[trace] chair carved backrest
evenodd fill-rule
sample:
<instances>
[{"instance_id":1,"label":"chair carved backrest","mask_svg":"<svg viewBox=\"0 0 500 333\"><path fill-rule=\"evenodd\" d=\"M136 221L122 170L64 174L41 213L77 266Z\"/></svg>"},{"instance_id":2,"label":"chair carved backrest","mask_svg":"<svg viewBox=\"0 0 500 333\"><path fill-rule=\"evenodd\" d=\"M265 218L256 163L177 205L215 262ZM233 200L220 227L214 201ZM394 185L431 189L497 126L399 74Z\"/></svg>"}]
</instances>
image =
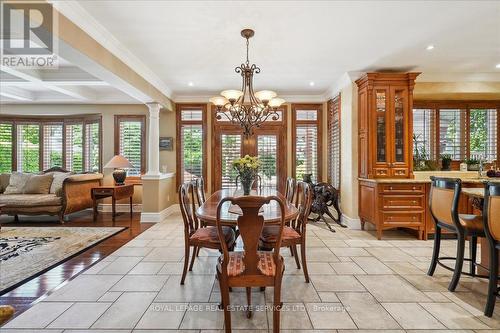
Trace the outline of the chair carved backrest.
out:
<instances>
[{"instance_id":1,"label":"chair carved backrest","mask_svg":"<svg viewBox=\"0 0 500 333\"><path fill-rule=\"evenodd\" d=\"M197 202L198 206L200 206L206 201L205 190L204 178L202 177L200 177L195 180L195 190Z\"/></svg>"},{"instance_id":2,"label":"chair carved backrest","mask_svg":"<svg viewBox=\"0 0 500 333\"><path fill-rule=\"evenodd\" d=\"M262 215L259 215L259 210L264 204L268 204L273 200L277 202L281 213L281 220L279 226L279 234L277 240L277 245L274 250L273 255L276 266L276 270L281 269L281 261L279 260L279 251L281 244L283 230L285 218L285 204L282 199L276 196L270 196L266 197L258 196L241 196L239 197L227 197L220 201L217 207L217 213L216 226L218 230L218 234L221 241L223 255L222 270L223 274L227 274L227 267L229 260L229 252L223 237L222 226L220 219L222 206L227 202L240 207L243 214L238 217L237 221L237 225L244 244L244 254L243 261L245 269L242 275L260 275L258 268L259 259L258 252L259 239L264 225L264 219Z\"/></svg>"},{"instance_id":3,"label":"chair carved backrest","mask_svg":"<svg viewBox=\"0 0 500 333\"><path fill-rule=\"evenodd\" d=\"M431 188L429 201L429 205L431 213L436 222L460 228L462 228L461 224L458 221L458 210L459 198L461 190L461 179L447 178L431 177Z\"/></svg>"},{"instance_id":4,"label":"chair carved backrest","mask_svg":"<svg viewBox=\"0 0 500 333\"><path fill-rule=\"evenodd\" d=\"M299 212L299 213L294 224L294 228L298 233L302 235L305 231L307 223L308 217L310 215L313 198L313 188L311 184L301 181L297 183L296 195L295 193L296 201L296 206Z\"/></svg>"},{"instance_id":5,"label":"chair carved backrest","mask_svg":"<svg viewBox=\"0 0 500 333\"><path fill-rule=\"evenodd\" d=\"M253 189L257 189L260 191L262 191L262 180L261 176L257 174L255 177L255 180L252 187ZM240 184L240 175L237 175L235 179L235 185L237 189L239 188Z\"/></svg>"},{"instance_id":6,"label":"chair carved backrest","mask_svg":"<svg viewBox=\"0 0 500 333\"><path fill-rule=\"evenodd\" d=\"M188 237L192 235L199 227L199 222L195 214L196 207L195 203L194 192L194 186L193 182L187 182L179 186L179 200L180 208L184 223L185 235Z\"/></svg>"},{"instance_id":7,"label":"chair carved backrest","mask_svg":"<svg viewBox=\"0 0 500 333\"><path fill-rule=\"evenodd\" d=\"M293 203L294 196L296 192L297 183L295 179L291 177L288 177L286 181L285 196L288 202Z\"/></svg>"},{"instance_id":8,"label":"chair carved backrest","mask_svg":"<svg viewBox=\"0 0 500 333\"><path fill-rule=\"evenodd\" d=\"M500 241L500 183L496 182L487 182L485 185L485 192L483 213L483 217L485 228L485 232L487 237L494 243Z\"/></svg>"}]
</instances>

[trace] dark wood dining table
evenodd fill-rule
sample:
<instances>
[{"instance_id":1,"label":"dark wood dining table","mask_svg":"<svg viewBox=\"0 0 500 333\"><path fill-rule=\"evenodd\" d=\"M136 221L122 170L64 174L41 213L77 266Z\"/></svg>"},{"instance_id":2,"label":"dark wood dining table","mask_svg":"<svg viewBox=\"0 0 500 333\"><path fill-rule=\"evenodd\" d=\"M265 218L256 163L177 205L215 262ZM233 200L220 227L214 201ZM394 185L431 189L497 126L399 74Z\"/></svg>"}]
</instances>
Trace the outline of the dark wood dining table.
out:
<instances>
[{"instance_id":1,"label":"dark wood dining table","mask_svg":"<svg viewBox=\"0 0 500 333\"><path fill-rule=\"evenodd\" d=\"M221 200L227 197L238 196L234 189L225 189L214 192L196 211L196 216L202 221L209 225L215 225L216 221L217 206ZM262 191L258 191L255 195L264 196L278 196L285 204L285 223L290 221L296 218L298 214L297 208L286 200L282 194L275 190L263 189ZM278 203L274 199L268 204L264 205L262 213L265 223L280 223L281 215ZM221 221L223 225L235 226L239 215L229 211L231 206L230 202L225 202L221 211Z\"/></svg>"}]
</instances>

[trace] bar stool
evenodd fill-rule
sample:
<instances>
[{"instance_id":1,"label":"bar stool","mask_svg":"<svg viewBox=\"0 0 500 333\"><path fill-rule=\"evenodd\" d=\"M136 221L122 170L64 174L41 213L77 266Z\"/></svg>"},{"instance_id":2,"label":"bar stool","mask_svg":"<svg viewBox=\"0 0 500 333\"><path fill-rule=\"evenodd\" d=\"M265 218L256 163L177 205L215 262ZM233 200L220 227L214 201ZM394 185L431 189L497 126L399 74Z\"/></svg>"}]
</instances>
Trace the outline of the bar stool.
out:
<instances>
[{"instance_id":1,"label":"bar stool","mask_svg":"<svg viewBox=\"0 0 500 333\"><path fill-rule=\"evenodd\" d=\"M483 214L483 220L486 237L488 241L490 254L489 271L489 281L487 301L484 312L485 316L492 317L496 299L498 295L498 260L500 244L500 183L489 182L485 184L485 192Z\"/></svg>"},{"instance_id":2,"label":"bar stool","mask_svg":"<svg viewBox=\"0 0 500 333\"><path fill-rule=\"evenodd\" d=\"M458 207L461 190L461 179L431 177L431 188L429 201L430 209L435 225L434 245L431 263L427 275L433 276L437 264L448 270L453 271L453 276L448 287L448 291L454 291L458 284L461 274L472 276L476 276L477 237L485 237L483 225L481 216L465 214L458 214ZM457 236L457 253L456 257L439 257L442 229L455 233ZM469 247L470 255L469 259L464 258L465 242L467 236L470 237ZM442 263L441 260L455 260L455 267L452 268ZM470 269L469 273L462 271L464 261L470 261Z\"/></svg>"}]
</instances>

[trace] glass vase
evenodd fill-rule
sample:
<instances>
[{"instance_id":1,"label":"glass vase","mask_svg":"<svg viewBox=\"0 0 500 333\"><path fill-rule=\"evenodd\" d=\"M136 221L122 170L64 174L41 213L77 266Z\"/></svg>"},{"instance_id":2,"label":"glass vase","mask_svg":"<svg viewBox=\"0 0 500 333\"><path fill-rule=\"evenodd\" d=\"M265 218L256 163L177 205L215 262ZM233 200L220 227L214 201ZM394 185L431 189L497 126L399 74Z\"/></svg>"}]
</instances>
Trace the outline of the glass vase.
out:
<instances>
[{"instance_id":1,"label":"glass vase","mask_svg":"<svg viewBox=\"0 0 500 333\"><path fill-rule=\"evenodd\" d=\"M250 195L250 193L254 180L255 179L249 178L243 178L243 176L240 180L242 187L243 191L243 195Z\"/></svg>"}]
</instances>

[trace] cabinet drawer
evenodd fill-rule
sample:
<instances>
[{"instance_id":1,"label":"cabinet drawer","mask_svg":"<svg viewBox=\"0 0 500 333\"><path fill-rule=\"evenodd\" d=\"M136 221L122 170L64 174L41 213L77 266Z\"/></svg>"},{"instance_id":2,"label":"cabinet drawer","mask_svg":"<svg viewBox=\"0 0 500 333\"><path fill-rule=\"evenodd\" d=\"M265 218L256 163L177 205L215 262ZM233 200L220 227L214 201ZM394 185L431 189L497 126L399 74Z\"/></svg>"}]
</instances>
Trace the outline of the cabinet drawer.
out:
<instances>
[{"instance_id":1,"label":"cabinet drawer","mask_svg":"<svg viewBox=\"0 0 500 333\"><path fill-rule=\"evenodd\" d=\"M425 184L419 184L411 183L405 184L397 183L395 184L381 184L380 187L380 192L385 193L392 193L413 194L418 194L422 193L423 194L425 190Z\"/></svg>"},{"instance_id":2,"label":"cabinet drawer","mask_svg":"<svg viewBox=\"0 0 500 333\"><path fill-rule=\"evenodd\" d=\"M113 194L113 190L107 189L95 189L94 191L93 189L93 194L98 196L103 195L107 195L111 196Z\"/></svg>"},{"instance_id":3,"label":"cabinet drawer","mask_svg":"<svg viewBox=\"0 0 500 333\"><path fill-rule=\"evenodd\" d=\"M385 210L388 209L410 209L423 210L425 207L425 199L424 195L414 196L406 195L408 196L398 195L384 195L381 200L382 206L381 208Z\"/></svg>"},{"instance_id":4,"label":"cabinet drawer","mask_svg":"<svg viewBox=\"0 0 500 333\"><path fill-rule=\"evenodd\" d=\"M397 177L405 177L405 179L408 175L408 168L392 168L391 170L392 176Z\"/></svg>"},{"instance_id":5,"label":"cabinet drawer","mask_svg":"<svg viewBox=\"0 0 500 333\"><path fill-rule=\"evenodd\" d=\"M383 211L382 214L382 220L384 224L394 224L398 225L398 224L402 225L407 224L424 224L424 212L387 212Z\"/></svg>"},{"instance_id":6,"label":"cabinet drawer","mask_svg":"<svg viewBox=\"0 0 500 333\"><path fill-rule=\"evenodd\" d=\"M388 168L374 168L374 173L376 177L390 177L390 173Z\"/></svg>"}]
</instances>

